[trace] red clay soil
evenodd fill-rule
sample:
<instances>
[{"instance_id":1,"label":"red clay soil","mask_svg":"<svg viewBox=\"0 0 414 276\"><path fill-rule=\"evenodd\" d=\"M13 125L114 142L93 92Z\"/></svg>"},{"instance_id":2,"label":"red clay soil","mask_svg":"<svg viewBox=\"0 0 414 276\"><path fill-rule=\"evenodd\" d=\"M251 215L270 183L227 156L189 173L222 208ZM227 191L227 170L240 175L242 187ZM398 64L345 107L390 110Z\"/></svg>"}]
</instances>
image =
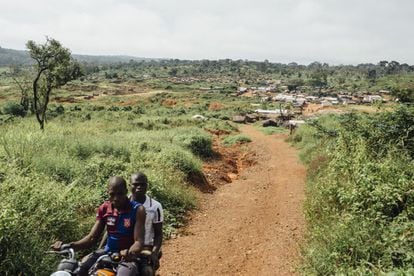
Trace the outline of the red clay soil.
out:
<instances>
[{"instance_id":1,"label":"red clay soil","mask_svg":"<svg viewBox=\"0 0 414 276\"><path fill-rule=\"evenodd\" d=\"M304 186L306 175L305 168L299 162L296 150L285 142L287 134L266 135L258 131L252 126L242 126L242 132L253 139L248 149L255 153L256 164L239 172L238 178L232 182L224 185L218 185L215 193L205 193L199 210L194 213L189 223L176 238L166 241L163 247L163 254L159 275L296 275L295 269L300 259L299 245L304 231L303 203L304 197Z\"/></svg>"},{"instance_id":2,"label":"red clay soil","mask_svg":"<svg viewBox=\"0 0 414 276\"><path fill-rule=\"evenodd\" d=\"M220 130L204 129L213 136L213 143L212 147L215 154L210 159L204 160L203 171L207 184L202 182L190 181L200 190L204 192L212 192L216 190L216 188L224 184L233 182L244 169L254 164L255 153L248 150L239 144L231 146L222 146L220 143L220 138L231 133L224 130ZM209 187L209 190L202 187Z\"/></svg>"}]
</instances>

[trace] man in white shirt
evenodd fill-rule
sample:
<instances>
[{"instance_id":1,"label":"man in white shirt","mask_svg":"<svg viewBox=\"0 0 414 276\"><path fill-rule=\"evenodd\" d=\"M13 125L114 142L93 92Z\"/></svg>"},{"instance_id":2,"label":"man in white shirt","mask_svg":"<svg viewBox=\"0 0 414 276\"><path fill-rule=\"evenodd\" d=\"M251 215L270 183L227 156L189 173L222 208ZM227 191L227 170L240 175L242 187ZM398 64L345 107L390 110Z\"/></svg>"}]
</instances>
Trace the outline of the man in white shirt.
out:
<instances>
[{"instance_id":1,"label":"man in white shirt","mask_svg":"<svg viewBox=\"0 0 414 276\"><path fill-rule=\"evenodd\" d=\"M148 181L147 177L144 173L140 172L136 172L131 175L131 200L142 204L145 208L146 212L145 231L144 248L151 251L151 260L155 271L159 268L159 259L161 255L161 249L163 234L162 225L163 227L163 212L162 205L157 201L146 194L148 187Z\"/></svg>"}]
</instances>

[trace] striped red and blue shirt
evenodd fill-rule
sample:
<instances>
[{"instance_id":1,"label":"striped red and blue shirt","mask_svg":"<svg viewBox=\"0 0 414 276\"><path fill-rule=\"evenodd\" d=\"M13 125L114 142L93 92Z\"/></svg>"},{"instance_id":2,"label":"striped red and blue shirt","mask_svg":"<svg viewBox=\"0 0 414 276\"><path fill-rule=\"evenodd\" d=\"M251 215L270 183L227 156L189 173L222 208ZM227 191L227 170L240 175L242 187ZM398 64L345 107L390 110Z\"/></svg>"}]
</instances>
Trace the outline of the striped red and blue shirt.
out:
<instances>
[{"instance_id":1,"label":"striped red and blue shirt","mask_svg":"<svg viewBox=\"0 0 414 276\"><path fill-rule=\"evenodd\" d=\"M97 216L97 220L102 220L106 224L108 236L107 242L105 248L105 252L119 252L120 250L129 249L134 242L134 227L136 220L136 213L138 208L141 204L129 202L128 208L124 210L114 209L110 201L105 201L98 209Z\"/></svg>"}]
</instances>

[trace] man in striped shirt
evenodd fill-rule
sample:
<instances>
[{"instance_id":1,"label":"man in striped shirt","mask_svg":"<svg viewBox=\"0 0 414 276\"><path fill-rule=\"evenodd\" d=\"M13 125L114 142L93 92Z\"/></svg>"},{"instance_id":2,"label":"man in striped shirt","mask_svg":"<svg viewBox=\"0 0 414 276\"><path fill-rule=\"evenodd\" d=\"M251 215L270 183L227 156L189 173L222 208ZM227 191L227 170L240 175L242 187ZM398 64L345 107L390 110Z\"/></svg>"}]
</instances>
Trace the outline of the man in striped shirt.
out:
<instances>
[{"instance_id":1,"label":"man in striped shirt","mask_svg":"<svg viewBox=\"0 0 414 276\"><path fill-rule=\"evenodd\" d=\"M110 200L104 202L98 209L96 217L96 221L89 234L80 240L64 244L61 240L52 245L53 250L60 250L64 248L72 248L76 250L86 249L91 247L97 243L106 226L108 239L104 251L96 251L88 256L85 261L81 264L78 275L88 275L88 271L100 256L108 252L119 252L124 260L123 264L118 267L117 275L127 276L134 276L138 273L138 268L134 260L138 257L142 249L144 238L144 233L145 211L142 205L130 201L127 196L128 191L126 182L122 177L114 176L109 179L108 188L107 192Z\"/></svg>"}]
</instances>

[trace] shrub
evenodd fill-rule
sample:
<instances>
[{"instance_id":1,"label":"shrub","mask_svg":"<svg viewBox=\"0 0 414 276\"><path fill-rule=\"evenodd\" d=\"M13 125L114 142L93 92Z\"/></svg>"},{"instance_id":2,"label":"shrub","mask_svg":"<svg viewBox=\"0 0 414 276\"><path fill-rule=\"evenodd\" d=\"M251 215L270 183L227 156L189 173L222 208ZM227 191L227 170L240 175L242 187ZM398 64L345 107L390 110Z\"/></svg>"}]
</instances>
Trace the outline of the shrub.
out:
<instances>
[{"instance_id":1,"label":"shrub","mask_svg":"<svg viewBox=\"0 0 414 276\"><path fill-rule=\"evenodd\" d=\"M281 127L264 127L258 126L259 130L263 132L264 134L269 135L281 133L284 133L288 131L285 128Z\"/></svg>"},{"instance_id":2,"label":"shrub","mask_svg":"<svg viewBox=\"0 0 414 276\"><path fill-rule=\"evenodd\" d=\"M38 156L32 159L32 165L34 170L38 172L42 172L58 181L61 181L67 183L71 183L79 173L79 165L76 161L65 156L59 156L55 155L45 154L46 155Z\"/></svg>"},{"instance_id":3,"label":"shrub","mask_svg":"<svg viewBox=\"0 0 414 276\"><path fill-rule=\"evenodd\" d=\"M0 198L2 205L0 216L0 275L49 275L58 262L55 257L43 254L54 240L72 241L80 238L86 234L94 222L95 209L106 197L106 187L109 176L120 175L127 179L132 172L144 169L148 174L150 181L150 193L162 202L166 211L165 229L167 234L183 223L187 211L194 208L196 200L192 190L186 183L187 175L201 170L201 162L191 151L202 152L210 137L197 127L188 128L186 119L172 117L168 115L156 116L145 115L144 121L150 121L155 129L161 118L167 118L169 124L165 130L145 130L133 128L128 116L135 115L131 112L118 111L110 112L95 111L91 108L82 112L66 112L56 120L50 121L47 132L40 132L32 118L24 118L0 127ZM88 113L93 114L90 120L84 121L83 116ZM179 130L170 128L172 124L181 125Z\"/></svg>"},{"instance_id":4,"label":"shrub","mask_svg":"<svg viewBox=\"0 0 414 276\"><path fill-rule=\"evenodd\" d=\"M201 170L201 162L190 153L182 149L173 147L167 147L162 149L158 156L158 160L159 164L163 164L163 166L171 167L176 169L188 175L191 173L200 172Z\"/></svg>"},{"instance_id":5,"label":"shrub","mask_svg":"<svg viewBox=\"0 0 414 276\"><path fill-rule=\"evenodd\" d=\"M230 146L236 144L236 143L241 144L247 143L252 141L250 137L247 136L242 134L238 134L238 135L229 136L224 139L223 140L223 144L227 146Z\"/></svg>"},{"instance_id":6,"label":"shrub","mask_svg":"<svg viewBox=\"0 0 414 276\"><path fill-rule=\"evenodd\" d=\"M63 106L62 105L58 105L55 110L56 113L59 114L63 114L65 110Z\"/></svg>"},{"instance_id":7,"label":"shrub","mask_svg":"<svg viewBox=\"0 0 414 276\"><path fill-rule=\"evenodd\" d=\"M192 130L191 132L180 134L174 137L174 141L177 141L177 143L189 149L192 153L201 157L209 157L213 154L212 147L212 141L211 136L199 130Z\"/></svg>"},{"instance_id":8,"label":"shrub","mask_svg":"<svg viewBox=\"0 0 414 276\"><path fill-rule=\"evenodd\" d=\"M0 249L2 256L0 263L0 271L2 275L44 275L50 273L55 266L52 257L45 256L44 252L56 237L65 240L80 238L92 224L82 225L83 214L78 212L77 206L86 206L88 201L94 193L71 188L67 188L47 178L33 174L21 175L18 170L12 169L13 177L8 177L2 184L0 188L1 199L3 207L0 213Z\"/></svg>"},{"instance_id":9,"label":"shrub","mask_svg":"<svg viewBox=\"0 0 414 276\"><path fill-rule=\"evenodd\" d=\"M19 104L14 102L7 102L3 108L3 113L7 115L7 114L10 115L23 117L25 116L27 112L22 105Z\"/></svg>"},{"instance_id":10,"label":"shrub","mask_svg":"<svg viewBox=\"0 0 414 276\"><path fill-rule=\"evenodd\" d=\"M335 130L336 136L329 135L327 124L322 123L316 124L313 131L302 129L300 144L310 141L315 146L302 148L319 159L313 159L310 163L315 171L309 174L307 189L306 211L309 231L308 245L304 252L305 260L305 273L320 275L342 274L348 275L394 273L403 275L410 274L414 267L414 235L411 230L413 226L414 215L412 185L414 178L414 165L410 140L406 135L410 133L414 111L406 109L371 115L360 115L352 114L336 117L338 123ZM324 120L328 123L333 121Z\"/></svg>"}]
</instances>

